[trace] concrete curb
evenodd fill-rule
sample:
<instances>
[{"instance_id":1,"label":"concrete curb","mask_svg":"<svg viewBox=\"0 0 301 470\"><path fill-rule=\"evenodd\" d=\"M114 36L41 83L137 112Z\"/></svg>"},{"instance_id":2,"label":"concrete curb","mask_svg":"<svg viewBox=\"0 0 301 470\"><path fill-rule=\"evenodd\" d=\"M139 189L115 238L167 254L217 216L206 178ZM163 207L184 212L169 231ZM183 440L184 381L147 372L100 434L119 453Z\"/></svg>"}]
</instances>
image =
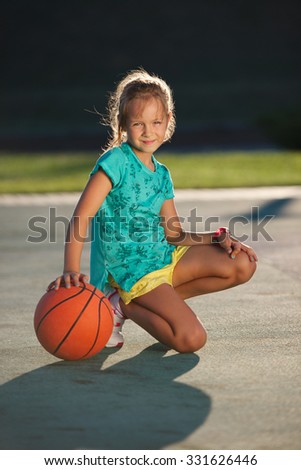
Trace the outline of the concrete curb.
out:
<instances>
[{"instance_id":1,"label":"concrete curb","mask_svg":"<svg viewBox=\"0 0 301 470\"><path fill-rule=\"evenodd\" d=\"M272 187L240 188L197 189L179 189L175 190L175 196L177 201L181 201L204 200L208 201L229 200L249 200L254 198L259 199L266 199L301 198L301 186L274 186ZM56 193L34 194L8 194L0 195L0 206L27 206L25 205L37 206L50 204L71 205L75 205L80 197L81 192L73 193Z\"/></svg>"}]
</instances>

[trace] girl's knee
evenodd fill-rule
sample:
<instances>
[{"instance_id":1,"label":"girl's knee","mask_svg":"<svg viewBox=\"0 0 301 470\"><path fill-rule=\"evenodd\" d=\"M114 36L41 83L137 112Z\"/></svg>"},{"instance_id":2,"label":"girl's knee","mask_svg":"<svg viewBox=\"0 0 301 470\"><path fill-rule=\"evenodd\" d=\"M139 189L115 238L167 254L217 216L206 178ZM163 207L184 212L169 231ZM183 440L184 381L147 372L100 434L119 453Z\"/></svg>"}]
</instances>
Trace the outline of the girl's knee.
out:
<instances>
[{"instance_id":1,"label":"girl's knee","mask_svg":"<svg viewBox=\"0 0 301 470\"><path fill-rule=\"evenodd\" d=\"M243 252L241 252L237 257L235 261L235 278L236 284L242 284L250 280L251 278L254 274L257 266L255 261L250 261L250 260L247 254Z\"/></svg>"},{"instance_id":2,"label":"girl's knee","mask_svg":"<svg viewBox=\"0 0 301 470\"><path fill-rule=\"evenodd\" d=\"M176 343L174 349L181 353L192 353L197 351L204 347L206 343L207 339L207 334L205 329L200 325L200 328L190 332L182 332L180 336L176 339Z\"/></svg>"}]
</instances>

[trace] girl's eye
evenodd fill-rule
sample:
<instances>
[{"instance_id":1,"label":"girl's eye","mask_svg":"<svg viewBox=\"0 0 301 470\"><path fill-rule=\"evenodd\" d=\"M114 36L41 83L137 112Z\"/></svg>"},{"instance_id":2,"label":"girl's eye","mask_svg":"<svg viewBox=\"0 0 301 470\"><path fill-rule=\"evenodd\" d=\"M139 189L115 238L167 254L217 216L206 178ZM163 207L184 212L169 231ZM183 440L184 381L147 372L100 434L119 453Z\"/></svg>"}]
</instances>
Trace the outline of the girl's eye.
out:
<instances>
[{"instance_id":1,"label":"girl's eye","mask_svg":"<svg viewBox=\"0 0 301 470\"><path fill-rule=\"evenodd\" d=\"M161 123L161 121L155 121L154 124L156 125L160 125Z\"/></svg>"},{"instance_id":2,"label":"girl's eye","mask_svg":"<svg viewBox=\"0 0 301 470\"><path fill-rule=\"evenodd\" d=\"M133 126L136 127L137 127L141 126L141 123L137 122L138 123L133 123Z\"/></svg>"}]
</instances>

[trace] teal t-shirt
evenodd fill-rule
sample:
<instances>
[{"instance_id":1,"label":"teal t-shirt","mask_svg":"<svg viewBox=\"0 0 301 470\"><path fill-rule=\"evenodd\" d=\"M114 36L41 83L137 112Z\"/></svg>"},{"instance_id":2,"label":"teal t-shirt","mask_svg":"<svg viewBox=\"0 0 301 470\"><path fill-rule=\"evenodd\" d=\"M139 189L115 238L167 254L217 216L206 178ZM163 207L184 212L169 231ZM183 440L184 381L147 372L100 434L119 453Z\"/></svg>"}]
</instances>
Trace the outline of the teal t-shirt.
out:
<instances>
[{"instance_id":1,"label":"teal t-shirt","mask_svg":"<svg viewBox=\"0 0 301 470\"><path fill-rule=\"evenodd\" d=\"M176 247L167 242L161 222L160 212L163 202L174 197L173 185L168 169L152 156L155 171L152 171L141 162L127 143L123 143L120 147L115 147L104 153L98 160L91 174L101 169L105 172L112 182L112 189L99 209L92 221L91 240L90 273L90 282L103 291L108 278L109 272L123 290L130 291L131 287L143 276L161 268L171 262L171 255Z\"/></svg>"}]
</instances>

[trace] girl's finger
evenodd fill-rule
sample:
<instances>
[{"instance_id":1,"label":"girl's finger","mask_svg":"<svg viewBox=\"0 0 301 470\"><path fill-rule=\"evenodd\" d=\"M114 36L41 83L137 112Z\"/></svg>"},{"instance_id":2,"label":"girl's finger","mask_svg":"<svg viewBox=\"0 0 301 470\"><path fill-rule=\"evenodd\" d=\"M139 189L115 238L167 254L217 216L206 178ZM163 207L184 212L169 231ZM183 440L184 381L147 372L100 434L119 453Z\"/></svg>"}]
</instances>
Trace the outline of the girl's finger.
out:
<instances>
[{"instance_id":1,"label":"girl's finger","mask_svg":"<svg viewBox=\"0 0 301 470\"><path fill-rule=\"evenodd\" d=\"M89 277L88 276L84 274L80 274L80 276L79 280L82 281L87 282L89 281Z\"/></svg>"},{"instance_id":2,"label":"girl's finger","mask_svg":"<svg viewBox=\"0 0 301 470\"><path fill-rule=\"evenodd\" d=\"M232 243L232 251L230 257L234 260L241 250L241 244L239 242L236 242Z\"/></svg>"},{"instance_id":3,"label":"girl's finger","mask_svg":"<svg viewBox=\"0 0 301 470\"><path fill-rule=\"evenodd\" d=\"M74 282L74 285L78 287L80 285L79 280L79 274L75 273L74 273L71 275Z\"/></svg>"},{"instance_id":4,"label":"girl's finger","mask_svg":"<svg viewBox=\"0 0 301 470\"><path fill-rule=\"evenodd\" d=\"M258 261L258 258L254 250L250 247L246 245L242 244L242 249L248 256L251 262Z\"/></svg>"},{"instance_id":5,"label":"girl's finger","mask_svg":"<svg viewBox=\"0 0 301 470\"><path fill-rule=\"evenodd\" d=\"M54 289L57 290L58 290L61 284L62 276L59 277L54 281L53 286L54 284Z\"/></svg>"},{"instance_id":6,"label":"girl's finger","mask_svg":"<svg viewBox=\"0 0 301 470\"><path fill-rule=\"evenodd\" d=\"M52 281L47 287L46 289L47 291L51 290L54 286L54 282L56 281Z\"/></svg>"},{"instance_id":7,"label":"girl's finger","mask_svg":"<svg viewBox=\"0 0 301 470\"><path fill-rule=\"evenodd\" d=\"M230 239L231 238L226 238L221 242L219 243L222 248L229 254L233 253L232 252L232 243Z\"/></svg>"},{"instance_id":8,"label":"girl's finger","mask_svg":"<svg viewBox=\"0 0 301 470\"><path fill-rule=\"evenodd\" d=\"M68 274L66 274L63 276L65 285L66 288L70 288L71 286L70 275Z\"/></svg>"},{"instance_id":9,"label":"girl's finger","mask_svg":"<svg viewBox=\"0 0 301 470\"><path fill-rule=\"evenodd\" d=\"M258 258L255 252L253 251L255 250L250 249L252 250L247 251L247 253L251 262L255 262L256 261L257 263L258 259Z\"/></svg>"}]
</instances>

